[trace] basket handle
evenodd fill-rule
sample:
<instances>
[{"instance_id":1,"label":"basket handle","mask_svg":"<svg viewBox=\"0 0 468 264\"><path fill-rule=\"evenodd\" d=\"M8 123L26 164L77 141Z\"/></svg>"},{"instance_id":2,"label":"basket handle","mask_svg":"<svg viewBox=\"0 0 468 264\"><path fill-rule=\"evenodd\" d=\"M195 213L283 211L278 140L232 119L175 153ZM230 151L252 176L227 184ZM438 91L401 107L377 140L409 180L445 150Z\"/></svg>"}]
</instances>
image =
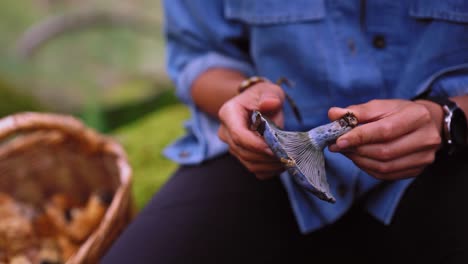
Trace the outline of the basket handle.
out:
<instances>
[{"instance_id":1,"label":"basket handle","mask_svg":"<svg viewBox=\"0 0 468 264\"><path fill-rule=\"evenodd\" d=\"M87 127L80 121L76 118L71 116L59 114L30 112L22 112L5 117L0 120L0 141L18 132L26 132L39 129L46 130L59 130L75 138L80 139L85 142L94 150L106 143L105 142L102 137L98 135L95 131Z\"/></svg>"}]
</instances>

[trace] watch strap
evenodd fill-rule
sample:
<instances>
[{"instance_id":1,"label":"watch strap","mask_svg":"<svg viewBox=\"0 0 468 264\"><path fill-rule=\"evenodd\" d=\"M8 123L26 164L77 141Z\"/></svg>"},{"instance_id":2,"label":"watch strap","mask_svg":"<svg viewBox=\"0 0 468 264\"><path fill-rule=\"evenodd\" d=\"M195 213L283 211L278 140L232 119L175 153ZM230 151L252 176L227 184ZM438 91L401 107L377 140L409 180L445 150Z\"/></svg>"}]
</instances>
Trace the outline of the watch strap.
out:
<instances>
[{"instance_id":1,"label":"watch strap","mask_svg":"<svg viewBox=\"0 0 468 264\"><path fill-rule=\"evenodd\" d=\"M466 138L467 132L467 123L466 118L464 113L458 106L455 102L451 100L447 97L439 96L429 96L424 99L440 104L444 112L443 125L443 132L442 136L444 143L443 149L447 150L448 154L452 154L459 149L467 146Z\"/></svg>"},{"instance_id":2,"label":"watch strap","mask_svg":"<svg viewBox=\"0 0 468 264\"><path fill-rule=\"evenodd\" d=\"M457 104L453 101L448 98L449 97L437 96L428 96L428 97L424 99L431 101L432 101L442 106L442 107L446 106L452 111L457 108L459 108Z\"/></svg>"}]
</instances>

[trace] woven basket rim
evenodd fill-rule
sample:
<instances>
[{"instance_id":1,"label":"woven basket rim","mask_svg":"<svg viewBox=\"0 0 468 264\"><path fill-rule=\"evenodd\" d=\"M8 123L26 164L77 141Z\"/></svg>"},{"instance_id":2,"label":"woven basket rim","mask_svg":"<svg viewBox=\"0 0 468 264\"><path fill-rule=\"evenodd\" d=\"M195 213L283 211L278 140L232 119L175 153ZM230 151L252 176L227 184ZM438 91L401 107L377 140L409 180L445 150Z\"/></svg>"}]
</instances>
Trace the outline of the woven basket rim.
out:
<instances>
[{"instance_id":1,"label":"woven basket rim","mask_svg":"<svg viewBox=\"0 0 468 264\"><path fill-rule=\"evenodd\" d=\"M39 130L52 130L59 131L86 144L88 149L94 152L101 152L115 157L116 166L118 169L120 183L108 208L104 216L102 221L97 228L80 247L78 251L66 262L67 264L76 263L83 263L87 258L91 248L95 246L103 236L111 227L105 226L109 224L119 211L121 205L125 199L129 199L131 188L132 170L124 150L122 146L115 140L109 136L104 135L87 126L80 120L70 115L53 113L37 112L20 112L0 119L0 142L15 134L33 132Z\"/></svg>"}]
</instances>

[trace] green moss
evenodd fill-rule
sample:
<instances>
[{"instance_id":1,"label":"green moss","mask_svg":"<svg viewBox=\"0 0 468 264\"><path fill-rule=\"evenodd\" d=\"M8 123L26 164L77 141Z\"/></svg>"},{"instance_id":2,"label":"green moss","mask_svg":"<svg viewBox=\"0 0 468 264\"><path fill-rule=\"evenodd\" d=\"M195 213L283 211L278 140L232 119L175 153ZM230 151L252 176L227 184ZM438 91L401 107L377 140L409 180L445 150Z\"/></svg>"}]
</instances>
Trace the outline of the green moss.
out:
<instances>
[{"instance_id":1,"label":"green moss","mask_svg":"<svg viewBox=\"0 0 468 264\"><path fill-rule=\"evenodd\" d=\"M145 117L137 121L119 129L113 133L114 137L122 144L126 151L133 170L133 193L138 209L141 209L175 170L177 165L163 156L162 151L168 144L183 134L183 121L188 118L189 114L188 109L181 104L177 104L164 108Z\"/></svg>"}]
</instances>

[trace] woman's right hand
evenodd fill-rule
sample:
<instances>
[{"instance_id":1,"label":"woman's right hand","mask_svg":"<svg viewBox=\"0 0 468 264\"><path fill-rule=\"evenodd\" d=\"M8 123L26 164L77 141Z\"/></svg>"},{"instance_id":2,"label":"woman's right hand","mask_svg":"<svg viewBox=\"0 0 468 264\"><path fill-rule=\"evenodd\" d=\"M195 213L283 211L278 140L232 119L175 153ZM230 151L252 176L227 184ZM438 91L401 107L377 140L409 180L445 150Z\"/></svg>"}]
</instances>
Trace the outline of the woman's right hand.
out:
<instances>
[{"instance_id":1,"label":"woman's right hand","mask_svg":"<svg viewBox=\"0 0 468 264\"><path fill-rule=\"evenodd\" d=\"M285 96L284 92L278 85L268 82L260 82L248 88L248 89L224 103L218 112L218 116L221 122L218 132L220 139L228 144L230 153L236 157L248 170L255 174L258 179L268 179L284 171L284 167L274 155L265 142L262 137L250 129L250 116L253 110L258 110L280 127L284 125L284 120L282 108Z\"/></svg>"}]
</instances>

